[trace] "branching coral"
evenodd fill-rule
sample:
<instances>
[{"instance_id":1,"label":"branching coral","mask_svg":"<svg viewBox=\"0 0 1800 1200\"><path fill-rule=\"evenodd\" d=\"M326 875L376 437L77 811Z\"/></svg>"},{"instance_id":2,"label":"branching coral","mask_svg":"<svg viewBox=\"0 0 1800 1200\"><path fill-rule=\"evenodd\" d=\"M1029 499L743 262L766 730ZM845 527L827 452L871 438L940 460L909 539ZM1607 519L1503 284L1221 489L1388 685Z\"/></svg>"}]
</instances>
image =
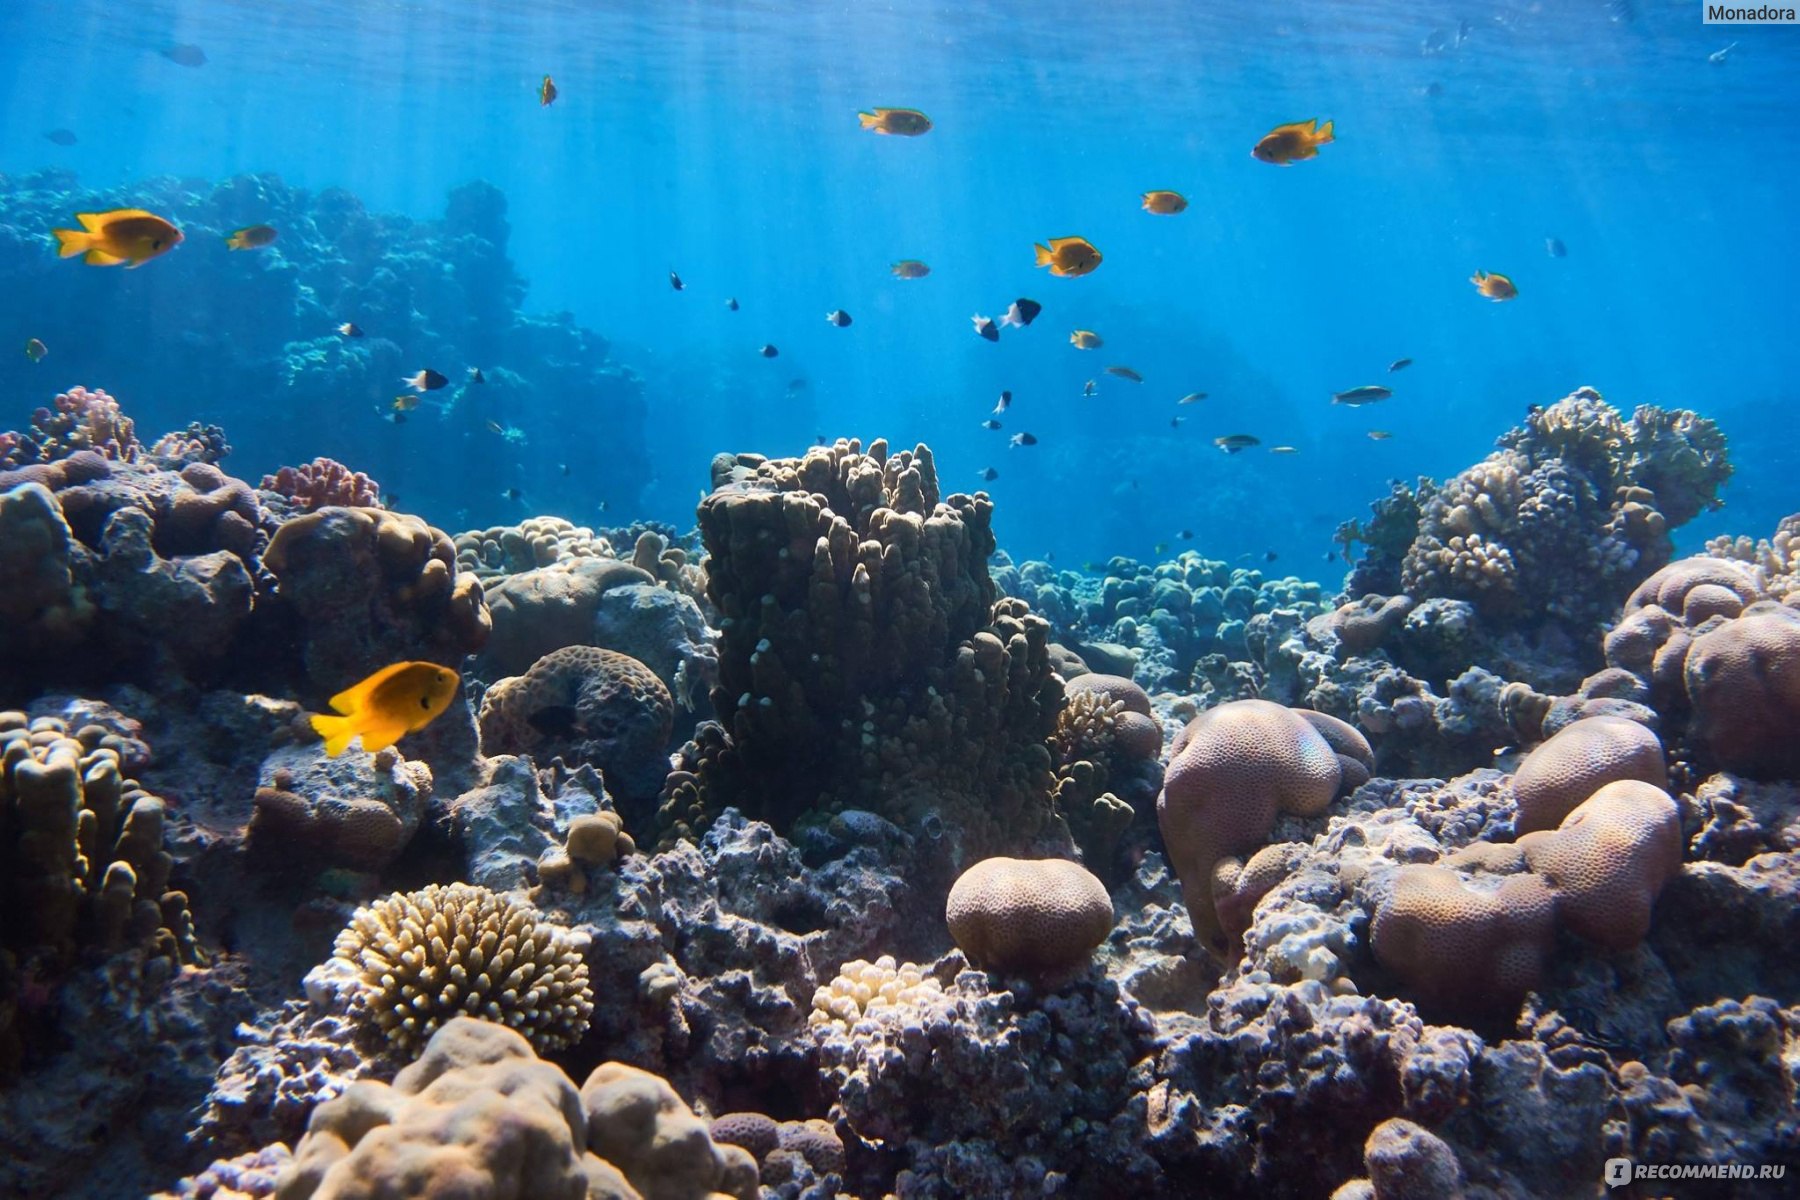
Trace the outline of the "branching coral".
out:
<instances>
[{"instance_id":1,"label":"branching coral","mask_svg":"<svg viewBox=\"0 0 1800 1200\"><path fill-rule=\"evenodd\" d=\"M309 512L328 506L381 508L381 486L368 476L330 458L321 456L299 467L283 466L274 475L265 475L259 486L264 490L274 492L293 502L300 511Z\"/></svg>"},{"instance_id":2,"label":"branching coral","mask_svg":"<svg viewBox=\"0 0 1800 1200\"><path fill-rule=\"evenodd\" d=\"M197 462L216 465L232 452L224 430L218 425L193 421L182 430L165 433L150 446L147 453L150 457L179 465L185 465Z\"/></svg>"},{"instance_id":3,"label":"branching coral","mask_svg":"<svg viewBox=\"0 0 1800 1200\"><path fill-rule=\"evenodd\" d=\"M1533 409L1525 424L1500 437L1498 451L1438 487L1423 480L1417 492L1399 490L1377 510L1384 523L1380 534L1368 533L1374 567L1360 573L1353 592L1394 590L1381 565L1400 543L1406 517L1416 510L1415 530L1401 555L1399 587L1415 599L1443 597L1471 600L1490 615L1529 618L1539 613L1583 626L1607 619L1632 582L1669 560L1671 531L1718 502L1717 490L1731 474L1723 437L1712 422L1688 412L1643 406L1627 421L1592 389L1584 388L1550 406ZM1345 537L1364 536L1353 526Z\"/></svg>"},{"instance_id":4,"label":"branching coral","mask_svg":"<svg viewBox=\"0 0 1800 1200\"><path fill-rule=\"evenodd\" d=\"M395 893L359 910L336 941L335 956L355 967L361 984L352 993L352 1013L403 1057L414 1057L441 1026L458 1016L477 1016L520 1031L542 1052L580 1040L593 1010L583 936L543 920L532 908L483 888L464 884L434 885L413 893Z\"/></svg>"},{"instance_id":5,"label":"branching coral","mask_svg":"<svg viewBox=\"0 0 1800 1200\"><path fill-rule=\"evenodd\" d=\"M18 463L58 461L82 450L93 451L112 461L135 462L142 451L132 420L125 416L117 400L102 389L91 390L78 386L55 396L52 406L34 411L30 430L19 436L10 452Z\"/></svg>"}]
</instances>

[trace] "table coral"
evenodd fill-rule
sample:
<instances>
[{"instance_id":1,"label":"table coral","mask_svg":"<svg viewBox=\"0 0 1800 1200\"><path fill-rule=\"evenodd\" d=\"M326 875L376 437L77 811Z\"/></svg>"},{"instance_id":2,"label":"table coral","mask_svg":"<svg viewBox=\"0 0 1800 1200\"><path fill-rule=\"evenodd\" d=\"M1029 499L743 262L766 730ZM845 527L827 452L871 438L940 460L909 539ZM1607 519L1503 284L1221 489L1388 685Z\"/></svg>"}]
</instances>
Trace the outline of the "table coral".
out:
<instances>
[{"instance_id":1,"label":"table coral","mask_svg":"<svg viewBox=\"0 0 1800 1200\"><path fill-rule=\"evenodd\" d=\"M523 1032L539 1050L553 1050L581 1039L593 1008L584 956L586 938L543 919L531 907L477 886L433 884L418 892L394 894L358 910L335 944L335 956L357 968L361 983L352 995L352 1014L403 1056L414 1056L443 1024L461 1015L477 1015Z\"/></svg>"}]
</instances>

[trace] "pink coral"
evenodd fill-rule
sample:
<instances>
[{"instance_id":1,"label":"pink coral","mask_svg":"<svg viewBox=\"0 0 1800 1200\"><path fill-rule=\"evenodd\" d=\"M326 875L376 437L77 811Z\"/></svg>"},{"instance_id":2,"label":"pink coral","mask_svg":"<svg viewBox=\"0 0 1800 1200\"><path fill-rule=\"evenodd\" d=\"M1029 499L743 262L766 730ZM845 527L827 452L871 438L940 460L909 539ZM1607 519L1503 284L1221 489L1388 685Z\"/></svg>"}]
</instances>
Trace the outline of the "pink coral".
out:
<instances>
[{"instance_id":1,"label":"pink coral","mask_svg":"<svg viewBox=\"0 0 1800 1200\"><path fill-rule=\"evenodd\" d=\"M135 435L134 422L124 414L117 400L103 390L77 386L54 397L53 408L38 408L32 418L32 436L45 460L57 460L81 450L93 450L109 460L135 462L141 451L141 445Z\"/></svg>"},{"instance_id":2,"label":"pink coral","mask_svg":"<svg viewBox=\"0 0 1800 1200\"><path fill-rule=\"evenodd\" d=\"M260 485L262 489L275 492L293 501L305 512L328 506L380 508L380 485L369 477L327 457L318 457L309 464L298 467L282 466L275 475L264 475Z\"/></svg>"}]
</instances>

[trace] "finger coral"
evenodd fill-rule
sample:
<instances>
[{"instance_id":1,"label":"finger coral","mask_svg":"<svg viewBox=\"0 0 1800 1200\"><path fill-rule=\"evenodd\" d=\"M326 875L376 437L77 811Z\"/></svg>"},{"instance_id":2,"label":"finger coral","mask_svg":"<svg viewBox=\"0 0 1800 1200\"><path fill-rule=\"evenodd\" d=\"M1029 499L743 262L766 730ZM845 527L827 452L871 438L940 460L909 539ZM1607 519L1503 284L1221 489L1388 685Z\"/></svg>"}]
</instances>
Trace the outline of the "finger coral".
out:
<instances>
[{"instance_id":1,"label":"finger coral","mask_svg":"<svg viewBox=\"0 0 1800 1200\"><path fill-rule=\"evenodd\" d=\"M265 475L259 486L292 501L297 510L307 512L329 506L381 508L381 486L368 476L330 458L322 456L298 467L282 466L274 475Z\"/></svg>"},{"instance_id":2,"label":"finger coral","mask_svg":"<svg viewBox=\"0 0 1800 1200\"><path fill-rule=\"evenodd\" d=\"M361 982L352 999L352 1013L403 1057L414 1057L440 1027L457 1016L475 1016L519 1030L542 1052L578 1041L586 1029L593 1007L584 955L586 938L544 920L530 907L484 888L464 884L432 885L413 893L395 893L358 910L335 943L335 956L355 967Z\"/></svg>"},{"instance_id":3,"label":"finger coral","mask_svg":"<svg viewBox=\"0 0 1800 1200\"><path fill-rule=\"evenodd\" d=\"M709 557L707 595L720 614L719 682L712 692L717 729L702 726L666 787L659 821L667 837L698 836L728 804L785 829L804 813L836 804L878 812L907 829L935 819L962 861L1028 845L1052 832L1050 735L1062 703L1062 682L1050 668L1048 626L1016 600L998 600L985 562L995 548L986 496L940 495L933 459L926 446L908 452L843 440L790 459L722 455L713 464L714 489L701 503L698 516Z\"/></svg>"}]
</instances>

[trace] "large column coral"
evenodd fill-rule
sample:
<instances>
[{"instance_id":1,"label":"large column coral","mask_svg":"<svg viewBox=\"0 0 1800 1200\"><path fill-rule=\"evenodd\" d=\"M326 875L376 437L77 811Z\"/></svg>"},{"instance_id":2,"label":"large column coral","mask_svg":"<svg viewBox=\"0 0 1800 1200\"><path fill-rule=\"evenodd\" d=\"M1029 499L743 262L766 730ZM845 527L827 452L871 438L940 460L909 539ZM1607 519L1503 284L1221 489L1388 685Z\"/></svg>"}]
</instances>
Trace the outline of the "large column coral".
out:
<instances>
[{"instance_id":1,"label":"large column coral","mask_svg":"<svg viewBox=\"0 0 1800 1200\"><path fill-rule=\"evenodd\" d=\"M1048 626L1018 601L997 600L985 561L995 548L986 496L941 496L929 449L891 453L879 439L865 453L855 440L812 450L799 460L723 455L713 465L714 491L701 502L698 521L709 553L708 596L721 614L720 682L711 695L723 732L704 733L686 755L690 769L673 777L661 820L679 834L698 830L728 803L785 826L806 811L840 803L882 811L908 824L935 812L969 857L1027 845L1050 817L1050 737L1063 693L1048 657Z\"/></svg>"}]
</instances>

